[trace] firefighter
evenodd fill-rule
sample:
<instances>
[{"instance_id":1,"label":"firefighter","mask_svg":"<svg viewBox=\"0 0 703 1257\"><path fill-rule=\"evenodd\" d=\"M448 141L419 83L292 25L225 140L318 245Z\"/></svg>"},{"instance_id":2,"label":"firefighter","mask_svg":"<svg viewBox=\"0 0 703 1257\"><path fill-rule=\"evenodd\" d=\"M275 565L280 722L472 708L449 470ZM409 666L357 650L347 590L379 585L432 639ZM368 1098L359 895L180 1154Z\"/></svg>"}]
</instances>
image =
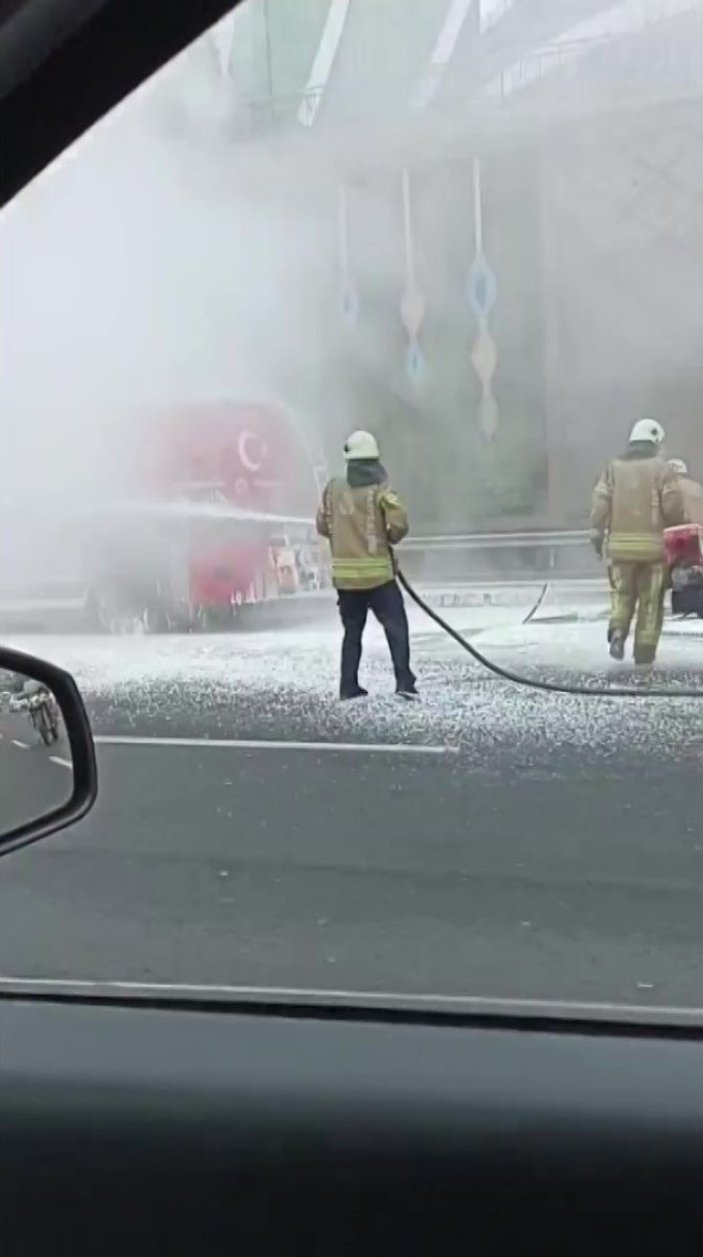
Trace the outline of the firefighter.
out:
<instances>
[{"instance_id":1,"label":"firefighter","mask_svg":"<svg viewBox=\"0 0 703 1257\"><path fill-rule=\"evenodd\" d=\"M611 657L622 661L632 620L637 611L634 638L635 665L651 666L654 661L662 627L667 574L664 550L664 528L685 522L683 498L678 478L660 453L665 436L664 429L656 420L642 419L633 426L625 454L609 463L594 489L591 516L591 540L598 556L602 557L606 536L611 593L611 609L608 633Z\"/></svg>"},{"instance_id":2,"label":"firefighter","mask_svg":"<svg viewBox=\"0 0 703 1257\"><path fill-rule=\"evenodd\" d=\"M373 612L385 632L394 666L397 693L405 698L417 698L416 679L411 670L408 620L401 592L396 580L391 547L401 541L409 531L407 513L399 497L389 486L376 437L360 429L352 433L345 443L346 479L336 478L330 481L323 492L316 519L317 532L329 541L332 555L332 580L337 591L339 611L344 630L341 661L340 697L343 701L365 696L368 692L359 685L358 674L362 651L362 637L369 610Z\"/></svg>"},{"instance_id":3,"label":"firefighter","mask_svg":"<svg viewBox=\"0 0 703 1257\"><path fill-rule=\"evenodd\" d=\"M677 476L683 497L686 522L703 526L703 486L689 476L687 464L681 459L674 458L669 460L669 465Z\"/></svg>"}]
</instances>

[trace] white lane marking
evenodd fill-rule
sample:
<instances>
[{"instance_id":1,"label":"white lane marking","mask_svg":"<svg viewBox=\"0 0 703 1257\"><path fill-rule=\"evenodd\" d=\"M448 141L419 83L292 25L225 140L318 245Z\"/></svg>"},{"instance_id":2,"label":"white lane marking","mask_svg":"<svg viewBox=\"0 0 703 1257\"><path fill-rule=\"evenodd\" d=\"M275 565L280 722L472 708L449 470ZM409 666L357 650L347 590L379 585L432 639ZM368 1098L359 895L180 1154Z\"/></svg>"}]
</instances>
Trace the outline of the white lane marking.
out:
<instances>
[{"instance_id":1,"label":"white lane marking","mask_svg":"<svg viewBox=\"0 0 703 1257\"><path fill-rule=\"evenodd\" d=\"M21 749L29 749L29 745L22 741L16 739L12 739L13 745Z\"/></svg>"},{"instance_id":2,"label":"white lane marking","mask_svg":"<svg viewBox=\"0 0 703 1257\"><path fill-rule=\"evenodd\" d=\"M703 1020L703 1007L694 1007L603 1002L586 1002L525 998L486 997L426 993L371 991L360 989L273 987L241 985L172 983L88 979L34 978L0 974L0 988L57 991L90 991L110 993L170 994L183 997L203 995L214 997L292 1000L387 1008L401 1006L405 1009L431 1005L438 1009L451 1008L469 1013L520 1015L536 1014L588 1019L603 1016L621 1019L637 1016L664 1021L678 1018L699 1023Z\"/></svg>"},{"instance_id":3,"label":"white lane marking","mask_svg":"<svg viewBox=\"0 0 703 1257\"><path fill-rule=\"evenodd\" d=\"M50 760L54 763L58 765L62 766L72 771L73 767L72 761L70 761L58 756L49 756Z\"/></svg>"},{"instance_id":4,"label":"white lane marking","mask_svg":"<svg viewBox=\"0 0 703 1257\"><path fill-rule=\"evenodd\" d=\"M214 739L207 738L149 737L125 735L96 735L94 740L97 745L160 747L257 750L268 751L298 751L340 753L419 755L440 756L458 754L458 747L415 744L388 744L262 740Z\"/></svg>"}]
</instances>

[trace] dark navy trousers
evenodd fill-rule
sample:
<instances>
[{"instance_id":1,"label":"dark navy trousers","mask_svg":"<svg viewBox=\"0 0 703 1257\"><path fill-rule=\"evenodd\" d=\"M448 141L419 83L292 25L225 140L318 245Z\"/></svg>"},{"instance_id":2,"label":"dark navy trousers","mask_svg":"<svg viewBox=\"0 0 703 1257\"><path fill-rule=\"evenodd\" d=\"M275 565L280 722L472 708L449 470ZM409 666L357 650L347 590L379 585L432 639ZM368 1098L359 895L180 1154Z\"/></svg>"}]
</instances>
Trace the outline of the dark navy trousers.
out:
<instances>
[{"instance_id":1,"label":"dark navy trousers","mask_svg":"<svg viewBox=\"0 0 703 1257\"><path fill-rule=\"evenodd\" d=\"M362 638L369 611L373 613L385 632L393 663L397 689L402 690L414 687L415 677L410 668L410 649L408 620L402 595L398 584L393 580L381 586L367 590L338 590L338 604L344 631L341 666L340 695L351 696L359 689L358 674L362 653Z\"/></svg>"}]
</instances>

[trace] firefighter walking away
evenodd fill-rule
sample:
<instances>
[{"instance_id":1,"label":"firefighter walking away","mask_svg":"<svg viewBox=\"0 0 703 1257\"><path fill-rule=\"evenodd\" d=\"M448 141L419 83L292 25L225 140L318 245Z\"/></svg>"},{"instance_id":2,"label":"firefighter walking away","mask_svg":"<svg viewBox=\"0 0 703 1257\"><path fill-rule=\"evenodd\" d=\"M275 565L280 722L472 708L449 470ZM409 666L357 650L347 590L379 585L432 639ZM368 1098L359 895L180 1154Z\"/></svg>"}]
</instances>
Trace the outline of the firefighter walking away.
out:
<instances>
[{"instance_id":1,"label":"firefighter walking away","mask_svg":"<svg viewBox=\"0 0 703 1257\"><path fill-rule=\"evenodd\" d=\"M611 597L611 607L608 634L611 656L618 661L624 658L626 641L635 615L634 646L634 664L646 667L654 662L663 624L664 600L668 579L664 545L664 528L683 524L686 518L683 497L678 477L662 456L661 448L665 438L664 428L656 420L642 419L633 426L625 454L609 463L594 489L591 516L591 541L600 558L607 544Z\"/></svg>"},{"instance_id":2,"label":"firefighter walking away","mask_svg":"<svg viewBox=\"0 0 703 1257\"><path fill-rule=\"evenodd\" d=\"M390 488L376 439L371 433L359 429L350 435L343 449L347 466L346 479L336 478L330 481L324 490L317 514L316 524L318 533L329 541L332 555L332 578L338 597L338 605L344 632L341 661L340 698L344 700L365 696L367 692L359 683L358 675L362 652L362 637L369 611L373 612L385 632L393 663L397 693L404 698L417 698L416 679L410 667L410 650L408 622L402 595L395 576L392 546L402 541L408 531L407 512L398 495Z\"/></svg>"}]
</instances>

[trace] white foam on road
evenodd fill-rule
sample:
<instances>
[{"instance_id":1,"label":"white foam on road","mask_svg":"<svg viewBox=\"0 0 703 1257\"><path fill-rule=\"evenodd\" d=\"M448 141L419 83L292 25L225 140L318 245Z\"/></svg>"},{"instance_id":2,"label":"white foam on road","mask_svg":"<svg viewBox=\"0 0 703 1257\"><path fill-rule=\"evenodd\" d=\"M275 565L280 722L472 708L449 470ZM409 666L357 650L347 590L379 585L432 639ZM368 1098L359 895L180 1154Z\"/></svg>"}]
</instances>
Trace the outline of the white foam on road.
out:
<instances>
[{"instance_id":1,"label":"white foam on road","mask_svg":"<svg viewBox=\"0 0 703 1257\"><path fill-rule=\"evenodd\" d=\"M362 674L371 698L341 705L337 699L340 635L337 625L208 636L120 637L56 636L16 638L11 644L55 661L73 673L90 702L115 703L134 720L135 733L147 733L150 719L157 721L156 733L175 733L208 732L224 737L240 733L276 743L286 732L306 743L466 745L468 740L484 761L507 743L524 747L526 762L547 766L555 748L568 744L608 758L620 756L623 747L658 755L703 758L703 701L686 698L664 701L546 695L495 680L425 617L412 613L411 623L416 630L414 657L423 699L419 704L400 704L396 698L386 643L377 625L369 623ZM604 622L522 625L508 608L447 609L446 619L460 630L469 630L484 653L502 665L528 677L584 683L614 679L628 684L629 672L608 659ZM686 684L700 684L703 699L703 647L699 621L681 624L670 637L671 620L658 657L661 672L686 673ZM176 728L183 712L198 714L199 728Z\"/></svg>"},{"instance_id":2,"label":"white foam on road","mask_svg":"<svg viewBox=\"0 0 703 1257\"><path fill-rule=\"evenodd\" d=\"M47 658L71 671L80 685L94 693L124 685L208 682L234 687L265 682L324 695L337 692L340 636L338 625L331 624L254 632L243 631L220 635L110 636L70 635L16 635L9 644ZM478 635L493 648L515 653L516 664L527 646L543 645L543 655L553 663L578 664L568 639L563 639L561 625L521 626L522 613L510 607L485 607L443 608L442 614L457 631ZM418 609L411 606L409 616L417 660L452 657L465 660L458 646ZM365 635L365 662L387 664L387 646L380 627L371 619ZM603 662L602 629L599 635L598 659ZM569 643L565 657L564 640Z\"/></svg>"},{"instance_id":3,"label":"white foam on road","mask_svg":"<svg viewBox=\"0 0 703 1257\"><path fill-rule=\"evenodd\" d=\"M125 685L214 683L227 687L269 684L326 696L337 691L340 638L339 627L333 623L216 635L174 635L160 636L18 635L10 640L13 646L48 658L68 669L88 692L102 692ZM480 649L506 667L565 668L584 673L601 673L609 667L603 622L589 619L572 622L544 623L549 608L541 607L540 616L525 626L521 620L533 601L528 596L523 607L485 605L441 608L441 614L457 631L480 637ZM703 680L703 624L699 621L667 621L658 661L662 668L700 668ZM415 652L421 671L434 661L467 662L459 647L416 607L408 607ZM379 626L370 619L365 639L365 660L373 667L387 665L387 646ZM559 610L574 611L567 599Z\"/></svg>"},{"instance_id":4,"label":"white foam on road","mask_svg":"<svg viewBox=\"0 0 703 1257\"><path fill-rule=\"evenodd\" d=\"M682 639L697 640L703 643L703 621L699 618L687 618L685 619L670 619L666 621L663 633L664 639L669 637Z\"/></svg>"}]
</instances>

